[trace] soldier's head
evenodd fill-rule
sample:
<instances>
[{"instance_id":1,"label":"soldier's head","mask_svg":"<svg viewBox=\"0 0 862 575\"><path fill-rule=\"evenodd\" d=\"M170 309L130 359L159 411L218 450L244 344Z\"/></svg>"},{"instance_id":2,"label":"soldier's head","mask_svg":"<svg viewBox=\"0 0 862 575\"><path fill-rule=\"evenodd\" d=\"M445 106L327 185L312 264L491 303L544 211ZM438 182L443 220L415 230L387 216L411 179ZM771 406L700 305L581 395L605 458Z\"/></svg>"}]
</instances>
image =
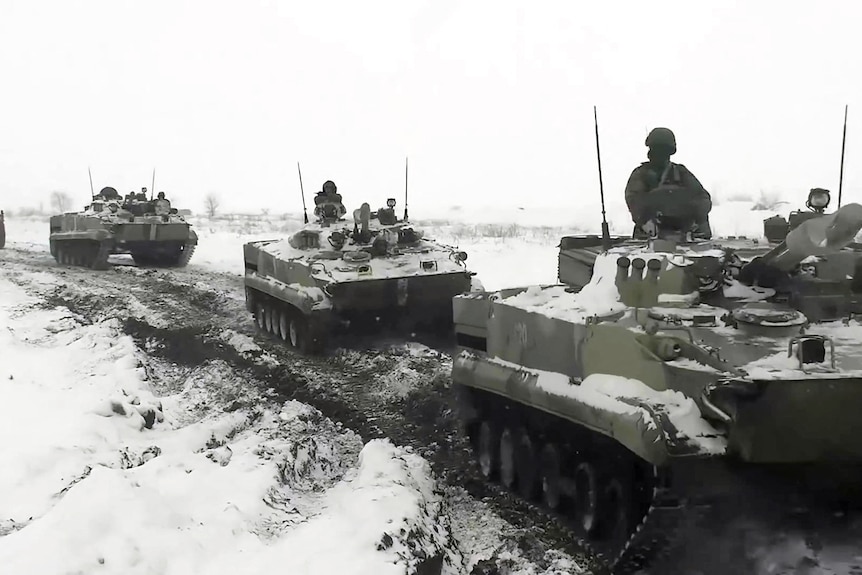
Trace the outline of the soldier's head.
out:
<instances>
[{"instance_id":1,"label":"soldier's head","mask_svg":"<svg viewBox=\"0 0 862 575\"><path fill-rule=\"evenodd\" d=\"M158 199L165 199L165 193L162 191L157 194Z\"/></svg>"},{"instance_id":2,"label":"soldier's head","mask_svg":"<svg viewBox=\"0 0 862 575\"><path fill-rule=\"evenodd\" d=\"M671 155L676 154L676 142L674 133L669 128L659 127L653 129L648 135L645 141L645 145L649 148L648 155L648 159L661 163L667 163Z\"/></svg>"},{"instance_id":3,"label":"soldier's head","mask_svg":"<svg viewBox=\"0 0 862 575\"><path fill-rule=\"evenodd\" d=\"M334 182L328 180L323 184L322 189L323 193L328 194L336 194L337 188Z\"/></svg>"}]
</instances>

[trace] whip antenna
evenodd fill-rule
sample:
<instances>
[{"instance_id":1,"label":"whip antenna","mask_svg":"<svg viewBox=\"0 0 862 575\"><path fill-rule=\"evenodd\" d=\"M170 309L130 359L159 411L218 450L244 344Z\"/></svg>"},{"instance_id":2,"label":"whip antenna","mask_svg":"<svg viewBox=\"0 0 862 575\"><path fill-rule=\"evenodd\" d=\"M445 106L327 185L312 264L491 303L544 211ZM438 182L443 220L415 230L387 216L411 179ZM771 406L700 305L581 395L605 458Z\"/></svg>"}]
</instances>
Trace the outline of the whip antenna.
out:
<instances>
[{"instance_id":1,"label":"whip antenna","mask_svg":"<svg viewBox=\"0 0 862 575\"><path fill-rule=\"evenodd\" d=\"M301 175L301 171L299 162L297 162L297 166L301 191L302 203L303 205L304 223L307 224L309 223L304 196L304 192Z\"/></svg>"},{"instance_id":2,"label":"whip antenna","mask_svg":"<svg viewBox=\"0 0 862 575\"><path fill-rule=\"evenodd\" d=\"M847 119L848 105L845 105L845 110L842 143L841 153L840 170L839 184L838 197L838 208L840 208L841 204L843 184L844 162L845 154L846 137L847 125Z\"/></svg>"},{"instance_id":3,"label":"whip antenna","mask_svg":"<svg viewBox=\"0 0 862 575\"><path fill-rule=\"evenodd\" d=\"M406 222L408 219L408 157L405 157L405 202L404 215L403 220Z\"/></svg>"},{"instance_id":4,"label":"whip antenna","mask_svg":"<svg viewBox=\"0 0 862 575\"><path fill-rule=\"evenodd\" d=\"M88 165L88 171L89 179L91 190L91 198L92 200L95 196L94 189L90 167Z\"/></svg>"},{"instance_id":5,"label":"whip antenna","mask_svg":"<svg viewBox=\"0 0 862 575\"><path fill-rule=\"evenodd\" d=\"M603 183L601 161L600 153L599 134L596 105L594 107L594 117L597 155L598 165L598 170L600 189L601 208L602 218L602 242L604 251L610 249L610 237L608 224L606 220L605 199L604 201Z\"/></svg>"}]
</instances>

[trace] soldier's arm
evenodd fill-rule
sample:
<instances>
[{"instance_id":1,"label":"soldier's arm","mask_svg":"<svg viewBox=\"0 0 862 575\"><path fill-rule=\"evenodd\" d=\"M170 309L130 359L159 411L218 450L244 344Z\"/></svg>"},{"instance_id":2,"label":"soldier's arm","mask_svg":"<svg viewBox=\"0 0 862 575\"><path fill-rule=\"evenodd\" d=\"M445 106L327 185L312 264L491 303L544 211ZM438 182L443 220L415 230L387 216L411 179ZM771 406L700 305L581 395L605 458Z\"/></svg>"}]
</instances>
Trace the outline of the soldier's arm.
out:
<instances>
[{"instance_id":1,"label":"soldier's arm","mask_svg":"<svg viewBox=\"0 0 862 575\"><path fill-rule=\"evenodd\" d=\"M692 172L683 166L682 167L681 173L683 180L683 185L687 188L695 192L697 196L701 201L701 206L704 214L708 214L712 206L710 195Z\"/></svg>"},{"instance_id":2,"label":"soldier's arm","mask_svg":"<svg viewBox=\"0 0 862 575\"><path fill-rule=\"evenodd\" d=\"M646 182L640 173L640 168L636 168L631 174L628 180L625 190L625 199L633 220L636 224L644 224L642 210L642 200L644 196L648 191Z\"/></svg>"}]
</instances>

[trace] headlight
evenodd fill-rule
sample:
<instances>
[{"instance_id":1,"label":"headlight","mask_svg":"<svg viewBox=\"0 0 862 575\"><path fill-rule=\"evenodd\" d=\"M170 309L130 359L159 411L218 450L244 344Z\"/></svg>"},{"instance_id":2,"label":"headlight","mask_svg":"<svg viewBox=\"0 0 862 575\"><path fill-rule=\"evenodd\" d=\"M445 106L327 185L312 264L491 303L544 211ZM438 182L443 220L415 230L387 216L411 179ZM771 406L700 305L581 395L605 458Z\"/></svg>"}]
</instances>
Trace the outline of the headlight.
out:
<instances>
[{"instance_id":1,"label":"headlight","mask_svg":"<svg viewBox=\"0 0 862 575\"><path fill-rule=\"evenodd\" d=\"M386 203L389 208L393 208L396 204L396 200L393 198L389 198Z\"/></svg>"},{"instance_id":2,"label":"headlight","mask_svg":"<svg viewBox=\"0 0 862 575\"><path fill-rule=\"evenodd\" d=\"M468 256L466 252L462 251L457 251L459 252L453 252L451 255L451 259L456 260L454 261L461 262L467 260Z\"/></svg>"},{"instance_id":3,"label":"headlight","mask_svg":"<svg viewBox=\"0 0 862 575\"><path fill-rule=\"evenodd\" d=\"M811 207L818 210L822 210L826 208L830 202L831 198L828 190L820 188L815 188L810 190L807 203Z\"/></svg>"}]
</instances>

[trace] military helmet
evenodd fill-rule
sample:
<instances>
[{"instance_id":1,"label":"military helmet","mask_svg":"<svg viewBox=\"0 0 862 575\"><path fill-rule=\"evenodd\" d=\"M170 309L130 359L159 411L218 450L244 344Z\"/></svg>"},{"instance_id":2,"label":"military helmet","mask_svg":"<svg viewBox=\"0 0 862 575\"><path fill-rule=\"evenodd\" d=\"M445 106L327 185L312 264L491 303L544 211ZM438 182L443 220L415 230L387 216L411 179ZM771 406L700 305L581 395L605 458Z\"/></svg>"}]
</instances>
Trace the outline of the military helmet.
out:
<instances>
[{"instance_id":1,"label":"military helmet","mask_svg":"<svg viewBox=\"0 0 862 575\"><path fill-rule=\"evenodd\" d=\"M327 194L332 194L336 193L337 189L336 185L332 181L328 180L322 185L322 191Z\"/></svg>"},{"instance_id":2,"label":"military helmet","mask_svg":"<svg viewBox=\"0 0 862 575\"><path fill-rule=\"evenodd\" d=\"M650 148L661 147L669 149L672 156L676 151L676 146L675 135L669 128L659 127L653 129L648 135L645 141L645 145Z\"/></svg>"}]
</instances>

